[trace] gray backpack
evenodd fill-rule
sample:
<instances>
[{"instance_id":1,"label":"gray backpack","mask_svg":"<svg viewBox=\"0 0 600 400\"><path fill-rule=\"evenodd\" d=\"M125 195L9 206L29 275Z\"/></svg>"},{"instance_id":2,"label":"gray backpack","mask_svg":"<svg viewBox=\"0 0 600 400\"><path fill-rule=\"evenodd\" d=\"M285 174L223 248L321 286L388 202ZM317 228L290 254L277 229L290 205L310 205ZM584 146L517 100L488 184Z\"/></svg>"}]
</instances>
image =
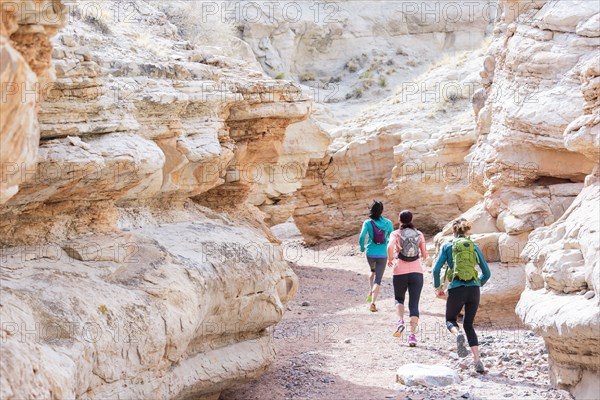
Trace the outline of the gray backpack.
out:
<instances>
[{"instance_id":1,"label":"gray backpack","mask_svg":"<svg viewBox=\"0 0 600 400\"><path fill-rule=\"evenodd\" d=\"M398 258L404 261L414 261L419 259L420 251L419 245L420 241L420 234L417 230L409 228L405 228L400 230L399 243L401 250L399 251Z\"/></svg>"}]
</instances>

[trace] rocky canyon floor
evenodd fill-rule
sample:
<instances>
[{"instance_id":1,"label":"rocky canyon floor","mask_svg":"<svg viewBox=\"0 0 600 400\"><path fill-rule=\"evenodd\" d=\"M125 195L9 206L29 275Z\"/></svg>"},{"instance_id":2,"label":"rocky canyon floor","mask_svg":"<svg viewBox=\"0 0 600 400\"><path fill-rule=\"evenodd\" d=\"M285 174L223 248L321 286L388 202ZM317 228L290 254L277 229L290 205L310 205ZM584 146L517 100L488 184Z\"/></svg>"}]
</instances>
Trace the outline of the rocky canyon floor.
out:
<instances>
[{"instance_id":1,"label":"rocky canyon floor","mask_svg":"<svg viewBox=\"0 0 600 400\"><path fill-rule=\"evenodd\" d=\"M272 333L278 352L277 359L270 369L258 380L232 388L222 393L220 400L297 399L409 399L415 400L442 399L572 399L567 392L551 388L548 374L547 353L542 339L518 324L516 317L490 317L494 311L481 309L476 323L484 362L489 372L481 376L472 370L472 356L460 360L455 352L455 343L445 330L444 319L444 301L435 298L432 287L431 268L425 267L425 283L420 305L421 323L417 337L419 341L417 348L408 347L406 334L399 338L392 336L396 316L394 306L391 269L385 271L377 313L369 313L366 301L367 292L368 266L356 243L356 237L334 241L312 248L303 247L301 240L289 237L284 243L284 251L300 280L300 289L296 298L288 304L288 311ZM439 388L409 387L396 383L396 369L407 363L439 364L453 368L459 373L462 383Z\"/></svg>"}]
</instances>

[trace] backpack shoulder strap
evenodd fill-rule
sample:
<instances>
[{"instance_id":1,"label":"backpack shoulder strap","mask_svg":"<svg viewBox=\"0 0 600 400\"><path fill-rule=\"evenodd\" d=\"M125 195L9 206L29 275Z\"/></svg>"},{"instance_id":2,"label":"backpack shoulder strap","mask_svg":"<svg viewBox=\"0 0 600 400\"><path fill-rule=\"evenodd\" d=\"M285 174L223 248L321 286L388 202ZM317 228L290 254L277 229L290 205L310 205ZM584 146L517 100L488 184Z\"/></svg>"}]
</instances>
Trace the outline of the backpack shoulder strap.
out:
<instances>
[{"instance_id":1,"label":"backpack shoulder strap","mask_svg":"<svg viewBox=\"0 0 600 400\"><path fill-rule=\"evenodd\" d=\"M392 234L396 234L396 238L395 242L396 248L399 252L401 248L401 230L399 229L397 230L392 232Z\"/></svg>"},{"instance_id":2,"label":"backpack shoulder strap","mask_svg":"<svg viewBox=\"0 0 600 400\"><path fill-rule=\"evenodd\" d=\"M374 221L373 219L369 219L370 223L371 226L373 230L374 230L376 226Z\"/></svg>"},{"instance_id":3,"label":"backpack shoulder strap","mask_svg":"<svg viewBox=\"0 0 600 400\"><path fill-rule=\"evenodd\" d=\"M475 256L476 265L479 265L480 263L479 255L477 250L475 246L477 245L474 242L473 244L473 249Z\"/></svg>"}]
</instances>

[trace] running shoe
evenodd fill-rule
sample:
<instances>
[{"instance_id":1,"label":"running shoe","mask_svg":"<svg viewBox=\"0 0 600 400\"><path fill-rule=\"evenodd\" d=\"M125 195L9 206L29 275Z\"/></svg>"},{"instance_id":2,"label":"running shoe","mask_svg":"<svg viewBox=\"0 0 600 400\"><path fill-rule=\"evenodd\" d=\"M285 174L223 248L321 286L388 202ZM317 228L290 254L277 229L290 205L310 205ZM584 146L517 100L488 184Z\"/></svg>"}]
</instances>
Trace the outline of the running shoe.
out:
<instances>
[{"instance_id":1,"label":"running shoe","mask_svg":"<svg viewBox=\"0 0 600 400\"><path fill-rule=\"evenodd\" d=\"M485 369L483 364L481 360L478 360L474 365L474 367L476 372L481 374L485 373Z\"/></svg>"},{"instance_id":2,"label":"running shoe","mask_svg":"<svg viewBox=\"0 0 600 400\"><path fill-rule=\"evenodd\" d=\"M371 303L369 310L372 312L376 312L378 311L375 304L373 303Z\"/></svg>"},{"instance_id":3,"label":"running shoe","mask_svg":"<svg viewBox=\"0 0 600 400\"><path fill-rule=\"evenodd\" d=\"M410 347L416 347L417 343L417 340L415 335L414 334L410 334L408 342Z\"/></svg>"},{"instance_id":4,"label":"running shoe","mask_svg":"<svg viewBox=\"0 0 600 400\"><path fill-rule=\"evenodd\" d=\"M464 335L463 333L459 333L456 338L457 342L457 353L459 357L463 358L467 356L468 355L468 351L466 346L465 345L466 340Z\"/></svg>"},{"instance_id":5,"label":"running shoe","mask_svg":"<svg viewBox=\"0 0 600 400\"><path fill-rule=\"evenodd\" d=\"M405 328L405 325L403 320L399 320L396 324L396 329L394 333L393 334L394 337L400 337Z\"/></svg>"}]
</instances>

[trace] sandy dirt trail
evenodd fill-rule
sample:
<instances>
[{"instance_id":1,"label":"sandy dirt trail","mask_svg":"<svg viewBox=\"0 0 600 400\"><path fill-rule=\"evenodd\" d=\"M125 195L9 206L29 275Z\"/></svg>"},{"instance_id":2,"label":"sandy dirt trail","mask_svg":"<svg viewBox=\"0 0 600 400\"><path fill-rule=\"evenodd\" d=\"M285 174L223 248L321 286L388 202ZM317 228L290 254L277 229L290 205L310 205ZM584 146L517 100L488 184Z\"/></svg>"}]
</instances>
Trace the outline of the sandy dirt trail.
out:
<instances>
[{"instance_id":1,"label":"sandy dirt trail","mask_svg":"<svg viewBox=\"0 0 600 400\"><path fill-rule=\"evenodd\" d=\"M446 331L444 317L445 301L435 298L430 268L425 268L425 282L420 305L421 321L416 349L408 347L406 334L399 338L393 337L394 323L397 319L394 305L391 269L385 270L377 313L369 313L367 302L369 269L364 254L360 253L356 236L311 248L302 247L301 240L287 240L284 244L284 251L300 280L300 289L295 299L288 304L288 309L281 323L271 332L278 351L276 363L259 379L228 390L221 395L221 400L288 399L482 399L571 399L567 392L553 389L549 385L547 355L542 339L520 327L515 316L505 317L492 322L487 317L476 321L483 359L489 372L481 376L472 370L472 358L459 359L455 353L455 340ZM402 364L412 363L441 364L457 369L462 379L462 383L441 388L407 387L396 382L396 371Z\"/></svg>"}]
</instances>

